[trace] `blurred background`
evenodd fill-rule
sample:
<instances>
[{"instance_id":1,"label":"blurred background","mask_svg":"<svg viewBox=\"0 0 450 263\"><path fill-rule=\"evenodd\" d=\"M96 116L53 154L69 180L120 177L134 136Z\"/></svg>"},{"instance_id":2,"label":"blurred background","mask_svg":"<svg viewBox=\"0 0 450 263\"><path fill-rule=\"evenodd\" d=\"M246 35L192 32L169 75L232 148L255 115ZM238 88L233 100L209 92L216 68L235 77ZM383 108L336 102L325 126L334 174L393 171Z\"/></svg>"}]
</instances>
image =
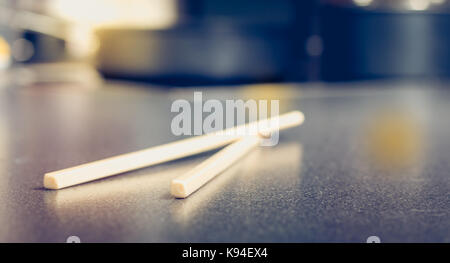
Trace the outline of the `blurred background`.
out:
<instances>
[{"instance_id":1,"label":"blurred background","mask_svg":"<svg viewBox=\"0 0 450 263\"><path fill-rule=\"evenodd\" d=\"M449 0L316 0L303 1L287 0L152 0L0 0L0 70L8 68L17 69L32 68L40 74L28 74L19 81L26 81L30 79L47 82L71 79L82 81L91 81L99 76L148 82L171 86L213 85L270 82L340 81L387 78L447 78L450 74ZM54 74L55 70L65 67L73 68L77 74Z\"/></svg>"}]
</instances>

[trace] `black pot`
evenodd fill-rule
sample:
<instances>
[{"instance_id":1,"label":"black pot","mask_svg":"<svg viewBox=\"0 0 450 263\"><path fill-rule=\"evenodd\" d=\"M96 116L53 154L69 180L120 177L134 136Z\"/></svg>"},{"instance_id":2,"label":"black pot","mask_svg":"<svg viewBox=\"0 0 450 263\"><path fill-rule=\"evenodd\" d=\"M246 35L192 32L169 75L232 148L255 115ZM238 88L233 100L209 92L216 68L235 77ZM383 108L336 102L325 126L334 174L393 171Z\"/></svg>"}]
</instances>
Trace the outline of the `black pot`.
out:
<instances>
[{"instance_id":1,"label":"black pot","mask_svg":"<svg viewBox=\"0 0 450 263\"><path fill-rule=\"evenodd\" d=\"M360 7L350 4L339 4L327 3L321 9L321 30L324 46L324 50L321 62L322 78L326 80L345 80L392 77L446 77L450 75L450 16L448 10L448 5L432 6L424 10L414 10L408 7L405 1L372 1L372 6Z\"/></svg>"}]
</instances>

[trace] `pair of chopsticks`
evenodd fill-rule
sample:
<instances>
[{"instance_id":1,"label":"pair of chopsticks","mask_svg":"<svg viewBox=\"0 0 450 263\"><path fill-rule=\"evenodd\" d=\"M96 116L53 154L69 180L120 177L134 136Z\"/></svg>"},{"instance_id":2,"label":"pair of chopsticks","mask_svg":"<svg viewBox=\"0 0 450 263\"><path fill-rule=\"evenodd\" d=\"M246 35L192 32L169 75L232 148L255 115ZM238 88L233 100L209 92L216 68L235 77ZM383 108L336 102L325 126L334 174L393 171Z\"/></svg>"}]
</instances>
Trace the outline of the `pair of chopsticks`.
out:
<instances>
[{"instance_id":1,"label":"pair of chopsticks","mask_svg":"<svg viewBox=\"0 0 450 263\"><path fill-rule=\"evenodd\" d=\"M238 126L217 132L194 137L131 153L121 155L45 174L44 179L44 187L48 189L60 189L92 181L114 175L174 160L204 152L229 145L185 174L173 180L171 184L171 194L178 198L185 198L226 169L260 143L262 139L277 131L300 125L304 120L304 114L298 111L294 111L282 115ZM248 131L258 131L257 135L248 135Z\"/></svg>"}]
</instances>

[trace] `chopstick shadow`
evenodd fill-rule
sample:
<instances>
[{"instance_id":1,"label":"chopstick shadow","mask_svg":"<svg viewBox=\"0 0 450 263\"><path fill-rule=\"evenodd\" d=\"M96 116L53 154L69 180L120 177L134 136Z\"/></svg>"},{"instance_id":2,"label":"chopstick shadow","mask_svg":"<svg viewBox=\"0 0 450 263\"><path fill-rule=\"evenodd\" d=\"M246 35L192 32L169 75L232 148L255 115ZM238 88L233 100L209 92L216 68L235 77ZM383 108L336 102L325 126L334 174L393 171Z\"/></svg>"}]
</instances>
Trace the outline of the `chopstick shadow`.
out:
<instances>
[{"instance_id":1,"label":"chopstick shadow","mask_svg":"<svg viewBox=\"0 0 450 263\"><path fill-rule=\"evenodd\" d=\"M39 191L53 191L50 189L45 189L47 188L40 186L42 187L38 187L32 188L32 190Z\"/></svg>"}]
</instances>

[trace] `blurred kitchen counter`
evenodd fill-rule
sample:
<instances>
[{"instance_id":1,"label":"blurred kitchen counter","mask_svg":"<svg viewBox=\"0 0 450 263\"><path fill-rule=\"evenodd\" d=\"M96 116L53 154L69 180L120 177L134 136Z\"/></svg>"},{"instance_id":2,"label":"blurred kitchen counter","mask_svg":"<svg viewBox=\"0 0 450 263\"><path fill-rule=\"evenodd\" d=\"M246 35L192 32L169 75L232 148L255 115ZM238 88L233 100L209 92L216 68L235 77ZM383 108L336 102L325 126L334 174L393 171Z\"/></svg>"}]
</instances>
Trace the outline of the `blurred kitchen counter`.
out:
<instances>
[{"instance_id":1,"label":"blurred kitchen counter","mask_svg":"<svg viewBox=\"0 0 450 263\"><path fill-rule=\"evenodd\" d=\"M450 91L448 83L420 81L403 82L395 81L361 82L333 84L251 85L230 87L166 89L160 87L113 81L99 82L94 85L68 84L55 82L29 85L3 84L0 88L0 219L0 242L64 242L68 236L78 236L84 242L363 242L370 236L379 236L383 242L450 242ZM170 123L175 114L170 111L172 101L183 98L192 100L194 91L203 91L203 99L280 99L280 111L302 110L307 118L303 126L281 132L280 144L273 148L259 148L187 199L177 200L169 196L169 184L172 179L209 157L209 153L57 191L43 190L42 181L44 173L181 139L171 134Z\"/></svg>"}]
</instances>

